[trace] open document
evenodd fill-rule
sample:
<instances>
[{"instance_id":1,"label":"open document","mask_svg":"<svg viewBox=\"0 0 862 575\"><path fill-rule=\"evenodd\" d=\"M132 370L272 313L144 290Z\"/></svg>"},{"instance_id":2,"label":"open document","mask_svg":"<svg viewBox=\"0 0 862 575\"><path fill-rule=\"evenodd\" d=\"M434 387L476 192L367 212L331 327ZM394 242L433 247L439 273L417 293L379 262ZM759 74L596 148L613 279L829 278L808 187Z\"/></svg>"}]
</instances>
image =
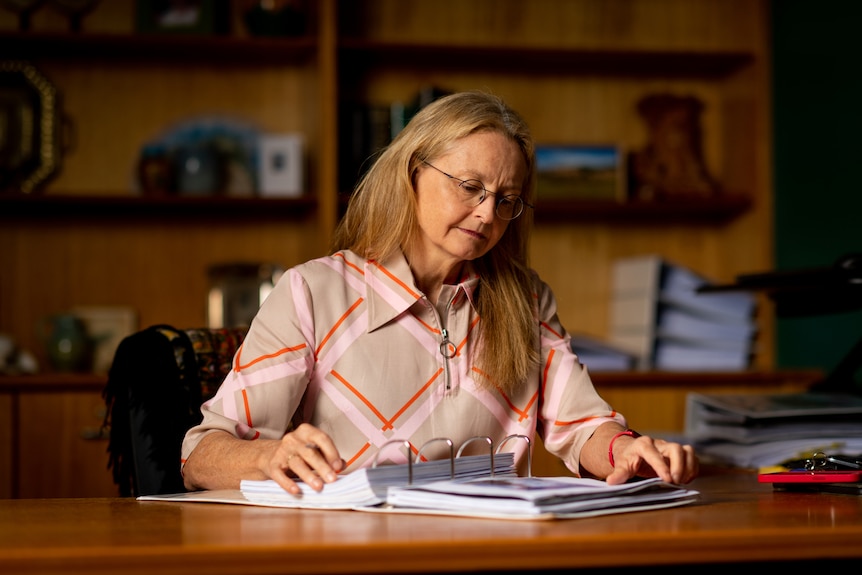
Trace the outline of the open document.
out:
<instances>
[{"instance_id":1,"label":"open document","mask_svg":"<svg viewBox=\"0 0 862 575\"><path fill-rule=\"evenodd\" d=\"M403 464L375 465L339 476L336 481L324 485L322 491L315 491L302 481L296 481L301 491L298 495L290 494L272 480L243 480L239 489L140 496L138 501L160 501L225 503L284 508L353 510L377 512L456 515L487 518L528 519L571 518L678 506L693 502L699 493L655 479L640 480L614 486L598 480L569 477L518 477L513 453L494 451L489 438L479 437L465 441L458 453L447 458L413 463L411 457ZM487 442L490 448L488 454L460 456L461 449L474 439ZM530 440L524 436L509 436L515 438ZM410 444L397 439L394 443Z\"/></svg>"},{"instance_id":2,"label":"open document","mask_svg":"<svg viewBox=\"0 0 862 575\"><path fill-rule=\"evenodd\" d=\"M667 483L658 478L638 480L613 486L596 479L561 476L557 477L500 477L445 481L407 487L391 487L388 492L386 508L394 511L496 518L572 518L674 507L694 502L699 497L699 492Z\"/></svg>"}]
</instances>

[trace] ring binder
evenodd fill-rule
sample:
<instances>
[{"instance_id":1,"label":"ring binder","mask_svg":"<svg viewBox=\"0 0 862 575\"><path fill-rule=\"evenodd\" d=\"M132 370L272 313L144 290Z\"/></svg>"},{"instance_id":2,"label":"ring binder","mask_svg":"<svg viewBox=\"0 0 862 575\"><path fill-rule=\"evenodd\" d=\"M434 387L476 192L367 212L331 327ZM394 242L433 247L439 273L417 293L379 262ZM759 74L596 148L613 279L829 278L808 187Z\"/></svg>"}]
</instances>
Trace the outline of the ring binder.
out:
<instances>
[{"instance_id":1,"label":"ring binder","mask_svg":"<svg viewBox=\"0 0 862 575\"><path fill-rule=\"evenodd\" d=\"M301 491L299 495L290 494L273 480L243 480L239 490L221 490L137 497L139 501L189 501L251 505L300 509L336 509L372 512L447 515L501 519L545 519L587 517L612 513L625 513L650 509L660 509L693 503L700 494L696 491L666 483L657 477L613 486L597 479L569 477L533 477L528 464L528 477L518 477L513 451L501 451L510 440L521 440L526 443L529 464L531 439L527 435L513 434L501 440L495 449L493 439L486 436L474 436L463 441L455 454L452 439L439 437L428 440L414 452L408 440L395 439L383 443L372 461L372 466L339 476L335 482L324 485L321 491L315 491L301 481L297 481ZM402 445L407 451L406 464L377 465L379 454L393 445ZM419 461L426 447L441 440L449 447L449 458ZM476 441L487 443L488 454L462 455L466 447Z\"/></svg>"}]
</instances>

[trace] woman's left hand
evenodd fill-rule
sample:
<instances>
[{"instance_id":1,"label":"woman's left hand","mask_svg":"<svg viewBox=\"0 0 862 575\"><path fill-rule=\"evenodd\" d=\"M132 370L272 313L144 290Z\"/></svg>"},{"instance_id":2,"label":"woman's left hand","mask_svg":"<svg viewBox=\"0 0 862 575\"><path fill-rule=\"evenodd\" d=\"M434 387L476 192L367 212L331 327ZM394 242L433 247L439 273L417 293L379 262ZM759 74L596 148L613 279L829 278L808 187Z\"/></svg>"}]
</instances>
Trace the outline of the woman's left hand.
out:
<instances>
[{"instance_id":1,"label":"woman's left hand","mask_svg":"<svg viewBox=\"0 0 862 575\"><path fill-rule=\"evenodd\" d=\"M627 437L617 439L614 452L614 470L605 478L609 485L621 484L634 477L659 477L666 482L680 485L691 482L699 473L699 462L692 446L644 436L631 438Z\"/></svg>"}]
</instances>

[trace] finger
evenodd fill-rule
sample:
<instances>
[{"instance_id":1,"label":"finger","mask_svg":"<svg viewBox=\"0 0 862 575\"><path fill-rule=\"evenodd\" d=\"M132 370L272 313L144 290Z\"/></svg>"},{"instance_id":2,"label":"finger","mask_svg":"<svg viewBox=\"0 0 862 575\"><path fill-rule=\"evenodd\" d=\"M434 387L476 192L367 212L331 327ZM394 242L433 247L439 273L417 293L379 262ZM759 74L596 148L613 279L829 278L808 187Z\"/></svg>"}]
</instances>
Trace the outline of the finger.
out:
<instances>
[{"instance_id":1,"label":"finger","mask_svg":"<svg viewBox=\"0 0 862 575\"><path fill-rule=\"evenodd\" d=\"M298 454L289 460L291 470L295 473L297 477L315 491L322 491L324 483L319 473L309 462L305 460L305 456L311 458L316 457L306 453L302 455ZM310 453L316 451L311 447L305 447L304 450ZM316 458L320 461L323 459L317 454ZM328 464L324 462L322 464L328 468Z\"/></svg>"},{"instance_id":2,"label":"finger","mask_svg":"<svg viewBox=\"0 0 862 575\"><path fill-rule=\"evenodd\" d=\"M635 472L621 465L614 468L613 472L604 479L608 485L617 485L625 483L630 479L635 476Z\"/></svg>"},{"instance_id":3,"label":"finger","mask_svg":"<svg viewBox=\"0 0 862 575\"><path fill-rule=\"evenodd\" d=\"M285 469L280 466L276 466L269 475L274 481L286 491L294 495L299 495L302 491L295 481L288 476ZM292 457L288 456L287 461L288 468Z\"/></svg>"},{"instance_id":4,"label":"finger","mask_svg":"<svg viewBox=\"0 0 862 575\"><path fill-rule=\"evenodd\" d=\"M636 455L641 461L638 474L645 477L654 476L660 477L664 481L672 483L673 479L671 468L668 463L668 458L659 450L659 446L666 450L669 445L660 440L655 441L644 436L632 443L632 448L622 455L625 460L627 454ZM634 449L638 449L634 454L630 451ZM669 457L673 462L673 456Z\"/></svg>"},{"instance_id":5,"label":"finger","mask_svg":"<svg viewBox=\"0 0 862 575\"><path fill-rule=\"evenodd\" d=\"M307 434L303 435L306 447L314 448L323 460L327 463L330 468L336 472L342 470L344 466L344 462L339 453L334 443L328 434L316 428L312 428Z\"/></svg>"},{"instance_id":6,"label":"finger","mask_svg":"<svg viewBox=\"0 0 862 575\"><path fill-rule=\"evenodd\" d=\"M692 446L686 445L684 448L684 452L686 459L686 471L683 477L682 483L688 483L694 480L699 475L699 460Z\"/></svg>"},{"instance_id":7,"label":"finger","mask_svg":"<svg viewBox=\"0 0 862 575\"><path fill-rule=\"evenodd\" d=\"M335 473L343 470L345 466L344 460L341 457L334 443L327 433L309 424L304 423L297 427L297 429L286 435L283 441L288 442L291 447L285 449L292 452L302 452L304 459L309 460L302 448L307 448L316 449L327 464L330 472Z\"/></svg>"}]
</instances>

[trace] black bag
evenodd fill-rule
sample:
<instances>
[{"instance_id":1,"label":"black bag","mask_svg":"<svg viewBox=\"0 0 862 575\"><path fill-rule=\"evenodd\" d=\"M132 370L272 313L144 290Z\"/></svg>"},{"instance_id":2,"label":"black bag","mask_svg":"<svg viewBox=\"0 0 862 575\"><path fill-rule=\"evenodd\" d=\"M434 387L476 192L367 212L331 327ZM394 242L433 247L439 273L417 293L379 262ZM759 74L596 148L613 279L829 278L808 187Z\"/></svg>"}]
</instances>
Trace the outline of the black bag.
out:
<instances>
[{"instance_id":1,"label":"black bag","mask_svg":"<svg viewBox=\"0 0 862 575\"><path fill-rule=\"evenodd\" d=\"M107 406L104 427L109 429L108 462L121 496L131 496L185 492L180 470L181 445L187 430L201 421L200 405L212 396L230 369L232 360L246 333L242 328L180 330L168 325L155 325L124 338L117 349L103 394Z\"/></svg>"}]
</instances>

